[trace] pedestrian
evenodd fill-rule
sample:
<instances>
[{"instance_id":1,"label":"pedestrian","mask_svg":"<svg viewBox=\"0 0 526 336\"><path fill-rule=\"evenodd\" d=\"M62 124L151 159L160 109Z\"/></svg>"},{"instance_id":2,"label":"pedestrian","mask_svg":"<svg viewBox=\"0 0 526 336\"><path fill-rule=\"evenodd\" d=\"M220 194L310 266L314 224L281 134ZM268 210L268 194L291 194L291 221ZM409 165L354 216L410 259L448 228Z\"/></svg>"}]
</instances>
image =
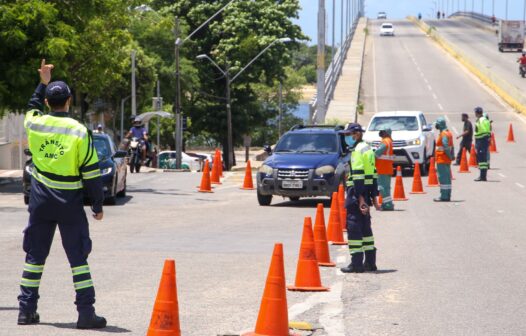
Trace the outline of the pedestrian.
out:
<instances>
[{"instance_id":1,"label":"pedestrian","mask_svg":"<svg viewBox=\"0 0 526 336\"><path fill-rule=\"evenodd\" d=\"M391 128L385 127L379 131L379 135L381 138L381 145L375 150L376 168L378 175L378 187L380 194L382 197L382 202L381 207L382 211L390 211L394 210L394 207L391 195L391 178L393 174L394 153L393 146L393 141L391 137Z\"/></svg>"},{"instance_id":2,"label":"pedestrian","mask_svg":"<svg viewBox=\"0 0 526 336\"><path fill-rule=\"evenodd\" d=\"M20 287L18 325L39 324L40 319L37 309L40 282L56 228L58 223L64 249L71 267L76 297L75 303L78 312L77 329L105 328L107 320L96 315L94 307L95 293L87 258L91 250L91 243L87 218L83 205L83 188L91 200L94 220L103 220L103 191L98 159L91 134L86 127L70 117L68 113L72 98L71 92L67 84L61 81L50 82L53 65L47 64L42 60L40 68L40 82L29 102L30 111L26 115L24 123L28 137L28 143L34 166L32 173L29 206L29 223L24 231L23 248L26 253L25 263ZM43 114L44 103L51 109L49 114Z\"/></svg>"},{"instance_id":3,"label":"pedestrian","mask_svg":"<svg viewBox=\"0 0 526 336\"><path fill-rule=\"evenodd\" d=\"M441 117L436 120L435 126L440 132L436 145L435 151L438 177L440 185L440 197L433 200L436 202L449 202L451 199L452 188L451 177L451 163L454 159L453 137L452 134L447 127L445 118Z\"/></svg>"},{"instance_id":4,"label":"pedestrian","mask_svg":"<svg viewBox=\"0 0 526 336\"><path fill-rule=\"evenodd\" d=\"M462 154L464 148L466 149L466 153L470 153L471 148L472 144L473 134L473 126L471 122L467 113L463 113L462 115L463 129L463 133L456 137L457 140L462 138L456 158L455 165L460 165Z\"/></svg>"},{"instance_id":5,"label":"pedestrian","mask_svg":"<svg viewBox=\"0 0 526 336\"><path fill-rule=\"evenodd\" d=\"M376 271L376 251L371 224L370 207L374 206L378 211L380 208L377 201L378 192L374 153L370 146L363 141L363 133L365 132L359 124L355 123L351 123L344 129L345 140L351 151L350 173L347 183L347 196L345 204L347 211L346 225L347 227L349 248L351 256L351 263L340 270L345 273L361 273L365 271Z\"/></svg>"},{"instance_id":6,"label":"pedestrian","mask_svg":"<svg viewBox=\"0 0 526 336\"><path fill-rule=\"evenodd\" d=\"M446 13L442 12L442 19L445 19L445 14Z\"/></svg>"},{"instance_id":7,"label":"pedestrian","mask_svg":"<svg viewBox=\"0 0 526 336\"><path fill-rule=\"evenodd\" d=\"M439 11L437 11L437 19L440 19L441 17L441 12Z\"/></svg>"},{"instance_id":8,"label":"pedestrian","mask_svg":"<svg viewBox=\"0 0 526 336\"><path fill-rule=\"evenodd\" d=\"M483 116L483 109L479 107L474 108L476 119L474 138L475 136L475 146L477 154L478 165L480 172L480 176L474 181L487 181L487 171L489 167L488 156L489 150L489 146L491 135L491 123L487 118Z\"/></svg>"}]
</instances>

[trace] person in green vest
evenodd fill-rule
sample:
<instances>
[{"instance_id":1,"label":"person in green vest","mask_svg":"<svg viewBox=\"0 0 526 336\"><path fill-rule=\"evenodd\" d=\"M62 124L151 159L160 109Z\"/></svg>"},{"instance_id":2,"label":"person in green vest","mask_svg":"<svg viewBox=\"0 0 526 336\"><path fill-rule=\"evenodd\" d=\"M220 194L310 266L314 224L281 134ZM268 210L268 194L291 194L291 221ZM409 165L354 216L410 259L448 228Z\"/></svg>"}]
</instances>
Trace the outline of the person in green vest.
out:
<instances>
[{"instance_id":1,"label":"person in green vest","mask_svg":"<svg viewBox=\"0 0 526 336\"><path fill-rule=\"evenodd\" d=\"M487 171L489 167L488 156L489 150L489 146L491 135L491 123L487 118L483 116L483 109L480 107L476 107L474 110L477 119L475 125L475 131L474 135L475 139L475 146L480 174L478 178L474 180L478 182L483 181L487 181Z\"/></svg>"}]
</instances>

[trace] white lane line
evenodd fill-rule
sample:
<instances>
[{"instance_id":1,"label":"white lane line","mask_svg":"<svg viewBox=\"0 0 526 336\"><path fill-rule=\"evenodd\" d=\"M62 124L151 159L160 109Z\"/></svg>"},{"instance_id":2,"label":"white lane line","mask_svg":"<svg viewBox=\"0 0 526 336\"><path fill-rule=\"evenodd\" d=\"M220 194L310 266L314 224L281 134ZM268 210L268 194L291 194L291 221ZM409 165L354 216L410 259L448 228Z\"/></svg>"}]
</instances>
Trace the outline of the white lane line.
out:
<instances>
[{"instance_id":1,"label":"white lane line","mask_svg":"<svg viewBox=\"0 0 526 336\"><path fill-rule=\"evenodd\" d=\"M457 129L453 126L452 127L452 128L455 134L459 134Z\"/></svg>"},{"instance_id":2,"label":"white lane line","mask_svg":"<svg viewBox=\"0 0 526 336\"><path fill-rule=\"evenodd\" d=\"M374 107L375 113L378 113L378 103L377 78L376 61L375 42L375 39L372 39L372 44L373 72L373 80L374 100Z\"/></svg>"},{"instance_id":3,"label":"white lane line","mask_svg":"<svg viewBox=\"0 0 526 336\"><path fill-rule=\"evenodd\" d=\"M428 84L427 87L429 91L433 91L432 87Z\"/></svg>"},{"instance_id":4,"label":"white lane line","mask_svg":"<svg viewBox=\"0 0 526 336\"><path fill-rule=\"evenodd\" d=\"M444 110L442 105L439 103L438 102L438 107L442 112Z\"/></svg>"},{"instance_id":5,"label":"white lane line","mask_svg":"<svg viewBox=\"0 0 526 336\"><path fill-rule=\"evenodd\" d=\"M434 93L432 94L434 99L437 100L438 100L438 98L436 94Z\"/></svg>"},{"instance_id":6,"label":"white lane line","mask_svg":"<svg viewBox=\"0 0 526 336\"><path fill-rule=\"evenodd\" d=\"M319 321L328 335L341 336L345 336L345 327L343 321L343 304L341 296L343 285L341 281L332 286L331 291L325 295L327 302L325 306L323 307Z\"/></svg>"},{"instance_id":7,"label":"white lane line","mask_svg":"<svg viewBox=\"0 0 526 336\"><path fill-rule=\"evenodd\" d=\"M525 188L525 186L519 183L515 183L517 186L521 188Z\"/></svg>"},{"instance_id":8,"label":"white lane line","mask_svg":"<svg viewBox=\"0 0 526 336\"><path fill-rule=\"evenodd\" d=\"M427 79L427 78L424 77L424 82L429 85L429 83Z\"/></svg>"},{"instance_id":9,"label":"white lane line","mask_svg":"<svg viewBox=\"0 0 526 336\"><path fill-rule=\"evenodd\" d=\"M444 117L446 120L449 125L451 122L450 118L446 115L444 115Z\"/></svg>"},{"instance_id":10,"label":"white lane line","mask_svg":"<svg viewBox=\"0 0 526 336\"><path fill-rule=\"evenodd\" d=\"M502 174L503 173L498 173L499 176L503 178L506 178L506 175Z\"/></svg>"}]
</instances>

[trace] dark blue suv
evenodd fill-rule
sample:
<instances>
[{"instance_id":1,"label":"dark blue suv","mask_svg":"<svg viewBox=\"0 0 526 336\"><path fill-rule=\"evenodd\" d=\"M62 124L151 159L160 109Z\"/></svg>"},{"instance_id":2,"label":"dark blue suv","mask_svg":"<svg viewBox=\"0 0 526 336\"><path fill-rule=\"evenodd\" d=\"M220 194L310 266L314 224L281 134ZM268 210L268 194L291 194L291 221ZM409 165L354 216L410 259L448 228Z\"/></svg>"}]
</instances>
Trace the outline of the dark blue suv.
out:
<instances>
[{"instance_id":1,"label":"dark blue suv","mask_svg":"<svg viewBox=\"0 0 526 336\"><path fill-rule=\"evenodd\" d=\"M273 150L267 149L270 155L265 161L259 170L257 176L257 194L259 204L265 206L270 205L273 195L289 197L291 201L296 201L303 197L331 196L333 192L337 191L339 184L344 182L349 171L349 153L344 137L341 133L343 126L309 126L297 125L282 136Z\"/></svg>"}]
</instances>

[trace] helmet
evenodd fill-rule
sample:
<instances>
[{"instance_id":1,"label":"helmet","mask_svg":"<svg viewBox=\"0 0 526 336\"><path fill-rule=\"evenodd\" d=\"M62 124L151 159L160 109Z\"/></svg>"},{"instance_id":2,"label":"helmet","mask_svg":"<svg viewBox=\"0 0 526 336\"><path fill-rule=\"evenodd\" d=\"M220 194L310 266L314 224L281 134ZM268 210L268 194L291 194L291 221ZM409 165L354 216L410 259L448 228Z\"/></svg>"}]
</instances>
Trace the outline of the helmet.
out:
<instances>
[{"instance_id":1,"label":"helmet","mask_svg":"<svg viewBox=\"0 0 526 336\"><path fill-rule=\"evenodd\" d=\"M441 117L440 117L436 120L435 124L437 129L438 128L439 130L443 130L447 128L446 123L446 122L445 118Z\"/></svg>"},{"instance_id":2,"label":"helmet","mask_svg":"<svg viewBox=\"0 0 526 336\"><path fill-rule=\"evenodd\" d=\"M526 52L524 50L522 53L522 56L526 56Z\"/></svg>"},{"instance_id":3,"label":"helmet","mask_svg":"<svg viewBox=\"0 0 526 336\"><path fill-rule=\"evenodd\" d=\"M347 133L345 134L356 132L365 132L365 131L361 126L360 124L356 123L348 123L345 127L343 133Z\"/></svg>"},{"instance_id":4,"label":"helmet","mask_svg":"<svg viewBox=\"0 0 526 336\"><path fill-rule=\"evenodd\" d=\"M389 127L383 126L379 128L379 136L382 137L382 135L386 135L391 136L392 132L391 128Z\"/></svg>"},{"instance_id":5,"label":"helmet","mask_svg":"<svg viewBox=\"0 0 526 336\"><path fill-rule=\"evenodd\" d=\"M483 113L483 108L481 107L475 107L474 112L477 113Z\"/></svg>"}]
</instances>

